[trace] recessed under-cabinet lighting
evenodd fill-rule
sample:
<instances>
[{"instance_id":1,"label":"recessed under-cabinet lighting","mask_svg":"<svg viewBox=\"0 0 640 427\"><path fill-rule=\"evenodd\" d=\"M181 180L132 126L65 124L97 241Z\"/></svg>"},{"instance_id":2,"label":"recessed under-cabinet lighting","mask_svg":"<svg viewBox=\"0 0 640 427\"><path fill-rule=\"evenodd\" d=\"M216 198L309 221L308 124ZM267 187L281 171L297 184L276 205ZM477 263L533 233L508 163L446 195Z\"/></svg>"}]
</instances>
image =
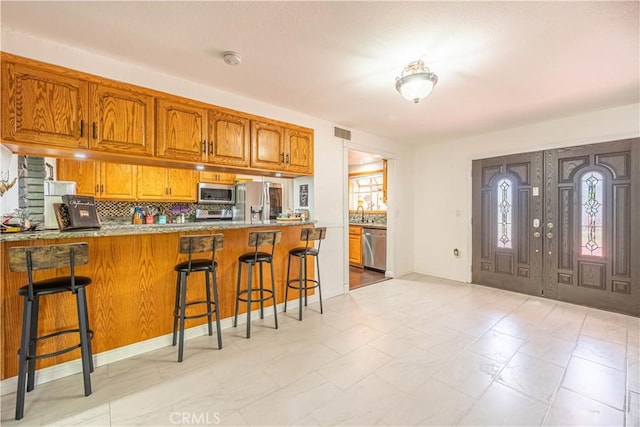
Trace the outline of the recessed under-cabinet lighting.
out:
<instances>
[{"instance_id":1,"label":"recessed under-cabinet lighting","mask_svg":"<svg viewBox=\"0 0 640 427\"><path fill-rule=\"evenodd\" d=\"M196 168L198 170L204 170L204 166L202 165L197 165Z\"/></svg>"},{"instance_id":2,"label":"recessed under-cabinet lighting","mask_svg":"<svg viewBox=\"0 0 640 427\"><path fill-rule=\"evenodd\" d=\"M75 153L74 156L75 158L84 159L87 157L86 154L82 153Z\"/></svg>"}]
</instances>

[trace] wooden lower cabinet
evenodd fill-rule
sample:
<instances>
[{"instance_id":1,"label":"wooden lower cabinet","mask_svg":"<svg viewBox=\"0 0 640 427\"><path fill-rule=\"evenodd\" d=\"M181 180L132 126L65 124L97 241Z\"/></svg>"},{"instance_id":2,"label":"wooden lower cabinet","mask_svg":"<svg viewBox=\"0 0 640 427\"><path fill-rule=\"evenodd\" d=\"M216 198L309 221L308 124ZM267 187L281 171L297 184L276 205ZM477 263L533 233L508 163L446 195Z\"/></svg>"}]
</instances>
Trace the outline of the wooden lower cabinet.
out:
<instances>
[{"instance_id":1,"label":"wooden lower cabinet","mask_svg":"<svg viewBox=\"0 0 640 427\"><path fill-rule=\"evenodd\" d=\"M197 176L195 171L184 169L177 169L147 166L138 166L137 191L137 200L172 201L176 201L195 202L197 194Z\"/></svg>"},{"instance_id":2,"label":"wooden lower cabinet","mask_svg":"<svg viewBox=\"0 0 640 427\"><path fill-rule=\"evenodd\" d=\"M349 225L349 264L358 267L362 267L362 227L358 226L353 226Z\"/></svg>"},{"instance_id":3,"label":"wooden lower cabinet","mask_svg":"<svg viewBox=\"0 0 640 427\"><path fill-rule=\"evenodd\" d=\"M85 160L58 159L57 164L57 179L63 181L76 181L76 194L94 197L99 200L128 201L135 200L137 193L137 166L133 165Z\"/></svg>"},{"instance_id":4,"label":"wooden lower cabinet","mask_svg":"<svg viewBox=\"0 0 640 427\"><path fill-rule=\"evenodd\" d=\"M1 363L1 380L17 376L17 353L19 346L22 300L16 291L27 281L25 272L10 272L8 266L8 249L13 246L32 246L85 241L89 246L89 263L75 268L77 275L90 277L93 281L87 289L89 324L94 333L92 344L94 355L100 353L154 338L168 335L172 332L176 274L173 268L176 263L186 260L188 255L178 253L179 236L206 233L201 230L188 232L156 233L132 235L0 242L2 276L0 298L2 322L0 335ZM234 315L236 276L239 256L251 249L247 246L249 231L258 231L264 228L254 227L237 229L208 231L224 234L224 248L216 253L221 318L228 318ZM39 332L45 334L77 323L74 297L66 293L45 297L40 306ZM282 230L281 242L275 248L273 265L276 284L277 304L284 301L288 250L300 245L300 226L280 226L268 225L269 229ZM191 274L189 278L188 298L203 299L205 290L203 274ZM52 351L60 345L71 344L78 339L74 336L63 335L43 342L38 351L44 353ZM79 358L79 350L55 357L36 361L36 368L40 369ZM55 277L56 270L41 270L34 273L34 280L40 280ZM205 318L186 320L186 329L206 323ZM298 292L290 288L288 295L290 300L298 300ZM308 259L308 272L313 275L313 259ZM241 304L238 312L245 313L246 304ZM292 271L298 271L298 264L293 264ZM257 287L257 273L253 287ZM255 304L252 309L257 310L259 305Z\"/></svg>"}]
</instances>

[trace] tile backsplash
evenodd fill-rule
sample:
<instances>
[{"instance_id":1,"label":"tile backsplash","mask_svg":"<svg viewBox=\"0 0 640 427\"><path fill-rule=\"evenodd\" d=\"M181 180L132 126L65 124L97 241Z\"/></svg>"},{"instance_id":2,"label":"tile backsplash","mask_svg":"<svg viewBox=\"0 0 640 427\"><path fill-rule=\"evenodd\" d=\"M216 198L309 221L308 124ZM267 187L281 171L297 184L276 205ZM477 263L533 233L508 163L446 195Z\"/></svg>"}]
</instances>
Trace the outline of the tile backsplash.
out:
<instances>
[{"instance_id":1,"label":"tile backsplash","mask_svg":"<svg viewBox=\"0 0 640 427\"><path fill-rule=\"evenodd\" d=\"M196 209L207 209L211 210L220 209L228 209L229 205L214 205L210 204L204 205L193 203L159 202L130 202L108 201L104 201L96 200L96 207L99 215L102 220L131 220L134 207L140 207L144 209L153 208L158 211L164 211L170 214L172 206L177 205L185 205L188 209L186 215L192 220L195 215Z\"/></svg>"}]
</instances>

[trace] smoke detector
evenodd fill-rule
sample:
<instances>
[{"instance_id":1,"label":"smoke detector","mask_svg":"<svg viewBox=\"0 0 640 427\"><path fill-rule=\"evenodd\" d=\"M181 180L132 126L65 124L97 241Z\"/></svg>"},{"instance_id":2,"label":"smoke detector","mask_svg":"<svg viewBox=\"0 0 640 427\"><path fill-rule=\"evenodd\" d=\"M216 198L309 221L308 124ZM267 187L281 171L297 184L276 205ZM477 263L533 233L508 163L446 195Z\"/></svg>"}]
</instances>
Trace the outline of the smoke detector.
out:
<instances>
[{"instance_id":1,"label":"smoke detector","mask_svg":"<svg viewBox=\"0 0 640 427\"><path fill-rule=\"evenodd\" d=\"M223 58L225 63L229 65L234 66L239 65L241 62L241 57L239 53L231 51L227 51L223 53Z\"/></svg>"}]
</instances>

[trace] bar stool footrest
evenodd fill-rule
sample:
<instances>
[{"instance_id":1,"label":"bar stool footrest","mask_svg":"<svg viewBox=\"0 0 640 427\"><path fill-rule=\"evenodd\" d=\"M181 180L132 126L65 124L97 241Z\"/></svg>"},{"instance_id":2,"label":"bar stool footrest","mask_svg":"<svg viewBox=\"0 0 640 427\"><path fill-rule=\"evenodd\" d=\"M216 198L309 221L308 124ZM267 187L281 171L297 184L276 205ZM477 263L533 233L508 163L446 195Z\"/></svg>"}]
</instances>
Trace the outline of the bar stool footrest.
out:
<instances>
[{"instance_id":1,"label":"bar stool footrest","mask_svg":"<svg viewBox=\"0 0 640 427\"><path fill-rule=\"evenodd\" d=\"M26 357L27 360L35 360L44 358L53 357L72 351L81 347L81 343L79 343L71 346L54 352L43 354L38 354L34 355L28 354ZM62 335L73 333L78 333L81 331L78 329L66 329L42 336L32 340L32 342L38 342L47 339ZM89 340L93 339L94 334L93 330L88 330L88 334Z\"/></svg>"},{"instance_id":2,"label":"bar stool footrest","mask_svg":"<svg viewBox=\"0 0 640 427\"><path fill-rule=\"evenodd\" d=\"M187 316L184 316L184 319L194 319L204 317L210 315L216 314L217 313L217 309L214 302L209 302L205 300L201 300L203 301L193 301L185 304L185 306L204 304L210 304L214 306L215 307L211 310L200 314L195 314ZM174 311L174 317L179 319L181 317L178 311Z\"/></svg>"},{"instance_id":3,"label":"bar stool footrest","mask_svg":"<svg viewBox=\"0 0 640 427\"><path fill-rule=\"evenodd\" d=\"M252 293L257 292L261 292L269 294L269 295L262 298L258 297L250 299L252 303L257 302L264 302L269 300L274 299L273 292L273 290L269 289L252 289L251 291ZM248 292L248 290L241 290L237 298L240 301L244 302L248 302L248 300L245 296L243 299L242 295L246 295Z\"/></svg>"}]
</instances>

